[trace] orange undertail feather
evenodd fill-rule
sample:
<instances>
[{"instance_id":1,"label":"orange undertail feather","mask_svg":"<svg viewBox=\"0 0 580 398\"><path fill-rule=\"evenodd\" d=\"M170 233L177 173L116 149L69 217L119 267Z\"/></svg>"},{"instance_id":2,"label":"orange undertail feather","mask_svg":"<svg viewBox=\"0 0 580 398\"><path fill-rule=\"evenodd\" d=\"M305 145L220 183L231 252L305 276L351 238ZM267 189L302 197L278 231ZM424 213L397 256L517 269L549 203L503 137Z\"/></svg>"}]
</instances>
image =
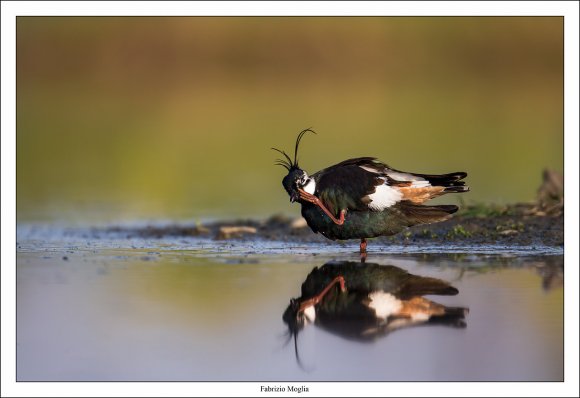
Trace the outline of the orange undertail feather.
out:
<instances>
[{"instance_id":1,"label":"orange undertail feather","mask_svg":"<svg viewBox=\"0 0 580 398\"><path fill-rule=\"evenodd\" d=\"M425 317L436 316L440 316L445 314L445 306L441 305L423 297L414 297L409 300L402 301L402 307L400 311L397 315L399 316L411 318L418 315L424 315Z\"/></svg>"},{"instance_id":2,"label":"orange undertail feather","mask_svg":"<svg viewBox=\"0 0 580 398\"><path fill-rule=\"evenodd\" d=\"M447 307L441 304L432 301L423 297L414 297L409 300L402 301L402 307L397 316L411 318L427 319L433 316L464 316L469 313L469 309L461 307Z\"/></svg>"},{"instance_id":3,"label":"orange undertail feather","mask_svg":"<svg viewBox=\"0 0 580 398\"><path fill-rule=\"evenodd\" d=\"M430 187L424 187L420 188L408 186L409 187L396 187L402 194L402 200L407 200L413 203L417 204L421 204L429 200L444 194L447 187L438 186Z\"/></svg>"}]
</instances>

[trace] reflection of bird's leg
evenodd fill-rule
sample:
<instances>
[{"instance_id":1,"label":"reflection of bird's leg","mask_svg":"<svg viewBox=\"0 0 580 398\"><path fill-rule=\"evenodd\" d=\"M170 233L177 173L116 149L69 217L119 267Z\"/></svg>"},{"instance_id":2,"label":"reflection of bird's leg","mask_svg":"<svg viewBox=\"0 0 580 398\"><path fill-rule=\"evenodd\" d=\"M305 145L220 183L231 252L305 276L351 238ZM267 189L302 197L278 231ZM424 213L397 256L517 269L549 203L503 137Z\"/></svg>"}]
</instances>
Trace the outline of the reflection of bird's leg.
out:
<instances>
[{"instance_id":1,"label":"reflection of bird's leg","mask_svg":"<svg viewBox=\"0 0 580 398\"><path fill-rule=\"evenodd\" d=\"M340 218L338 219L330 212L321 200L317 197L299 188L298 190L300 194L300 198L316 205L328 215L335 224L340 225L344 225L346 211L345 209L341 210L340 214Z\"/></svg>"},{"instance_id":2,"label":"reflection of bird's leg","mask_svg":"<svg viewBox=\"0 0 580 398\"><path fill-rule=\"evenodd\" d=\"M318 304L335 284L339 283L341 291L344 292L346 291L345 282L344 278L341 276L337 276L317 295L309 299L302 302L298 310L298 314L302 312L307 308L314 305Z\"/></svg>"}]
</instances>

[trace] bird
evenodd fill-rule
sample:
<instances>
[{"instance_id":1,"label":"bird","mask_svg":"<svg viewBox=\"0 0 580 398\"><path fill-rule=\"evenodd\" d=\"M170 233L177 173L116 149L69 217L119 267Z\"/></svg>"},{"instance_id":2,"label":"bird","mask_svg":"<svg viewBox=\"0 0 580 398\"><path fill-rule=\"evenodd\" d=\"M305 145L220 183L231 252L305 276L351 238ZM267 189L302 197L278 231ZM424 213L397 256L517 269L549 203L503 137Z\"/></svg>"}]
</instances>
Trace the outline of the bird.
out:
<instances>
[{"instance_id":1,"label":"bird","mask_svg":"<svg viewBox=\"0 0 580 398\"><path fill-rule=\"evenodd\" d=\"M469 189L462 180L467 176L467 172L457 172L445 174L425 174L406 172L395 169L382 162L375 157L358 157L345 160L310 175L298 165L299 144L306 133L317 134L309 128L299 132L296 140L293 160L285 151L275 148L270 148L283 155L283 159L277 159L274 164L282 166L288 171L281 183L290 197L290 201L300 203L302 216L313 232L318 233L331 240L360 239L360 256L366 258L368 238L394 235L414 225L435 223L449 219L459 208L455 205L423 205L426 201L448 193L467 193Z\"/></svg>"},{"instance_id":2,"label":"bird","mask_svg":"<svg viewBox=\"0 0 580 398\"><path fill-rule=\"evenodd\" d=\"M294 335L296 345L296 335L308 324L314 324L330 332L347 339L361 341L371 341L397 330L414 326L438 324L459 328L466 327L465 317L469 312L469 308L446 306L435 302L422 296L429 295L458 295L458 290L447 282L440 279L411 274L405 269L392 265L383 265L374 263L347 261L330 261L319 267L314 267L301 286L301 297L292 299L283 314L283 321L288 327L289 335Z\"/></svg>"}]
</instances>

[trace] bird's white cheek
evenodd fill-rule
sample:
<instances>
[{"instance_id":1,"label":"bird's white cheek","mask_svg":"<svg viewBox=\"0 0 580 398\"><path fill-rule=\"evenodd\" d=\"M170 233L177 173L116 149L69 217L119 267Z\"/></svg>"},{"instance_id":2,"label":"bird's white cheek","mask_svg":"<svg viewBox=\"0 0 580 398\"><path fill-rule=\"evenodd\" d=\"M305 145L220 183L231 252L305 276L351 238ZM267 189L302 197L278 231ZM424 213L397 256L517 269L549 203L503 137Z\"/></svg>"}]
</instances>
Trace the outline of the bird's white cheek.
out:
<instances>
[{"instance_id":1,"label":"bird's white cheek","mask_svg":"<svg viewBox=\"0 0 580 398\"><path fill-rule=\"evenodd\" d=\"M307 184L303 186L303 190L312 195L314 194L316 186L314 179L310 179L307 183Z\"/></svg>"},{"instance_id":2,"label":"bird's white cheek","mask_svg":"<svg viewBox=\"0 0 580 398\"><path fill-rule=\"evenodd\" d=\"M305 319L310 323L314 322L316 317L316 311L314 307L315 306L308 306L304 311Z\"/></svg>"}]
</instances>

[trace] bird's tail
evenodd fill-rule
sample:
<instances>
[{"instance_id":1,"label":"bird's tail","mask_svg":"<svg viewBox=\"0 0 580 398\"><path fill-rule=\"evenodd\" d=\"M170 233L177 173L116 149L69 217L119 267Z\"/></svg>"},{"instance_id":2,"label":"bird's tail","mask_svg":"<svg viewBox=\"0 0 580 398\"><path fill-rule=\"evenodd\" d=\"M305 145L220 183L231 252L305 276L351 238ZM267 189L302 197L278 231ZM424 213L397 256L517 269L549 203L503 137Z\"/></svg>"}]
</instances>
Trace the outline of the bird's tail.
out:
<instances>
[{"instance_id":1,"label":"bird's tail","mask_svg":"<svg viewBox=\"0 0 580 398\"><path fill-rule=\"evenodd\" d=\"M463 307L444 307L443 313L435 316L431 316L429 320L429 324L438 324L452 327L461 328L465 328L466 326L465 318L469 313L469 308Z\"/></svg>"},{"instance_id":2,"label":"bird's tail","mask_svg":"<svg viewBox=\"0 0 580 398\"><path fill-rule=\"evenodd\" d=\"M462 172L457 172L448 174L438 175L420 174L408 173L409 179L414 178L422 179L418 181L403 181L389 180L390 185L394 186L402 195L402 199L412 202L416 204L420 204L447 193L457 193L468 192L469 188L462 179L466 177L468 173Z\"/></svg>"},{"instance_id":3,"label":"bird's tail","mask_svg":"<svg viewBox=\"0 0 580 398\"><path fill-rule=\"evenodd\" d=\"M421 177L427 180L430 185L445 188L442 192L465 192L469 191L469 187L465 185L465 181L461 181L466 177L467 177L467 173L463 172L456 172L452 173L439 175L419 174L415 174L416 176Z\"/></svg>"}]
</instances>

